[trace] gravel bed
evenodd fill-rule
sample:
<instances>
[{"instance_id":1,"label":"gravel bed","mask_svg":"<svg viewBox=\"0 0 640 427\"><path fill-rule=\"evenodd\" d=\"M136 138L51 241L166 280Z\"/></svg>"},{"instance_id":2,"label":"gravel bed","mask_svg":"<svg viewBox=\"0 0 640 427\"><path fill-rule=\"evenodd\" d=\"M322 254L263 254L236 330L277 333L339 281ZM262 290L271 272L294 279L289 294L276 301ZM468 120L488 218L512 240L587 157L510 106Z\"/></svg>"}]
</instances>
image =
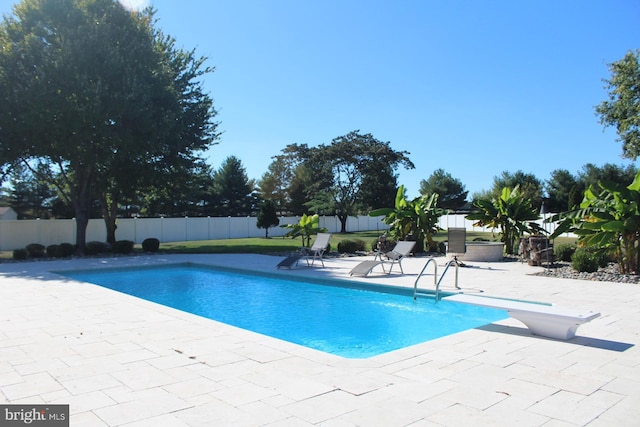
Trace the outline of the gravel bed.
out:
<instances>
[{"instance_id":1,"label":"gravel bed","mask_svg":"<svg viewBox=\"0 0 640 427\"><path fill-rule=\"evenodd\" d=\"M577 279L595 281L617 282L624 283L631 283L640 284L640 275L619 274L618 264L610 263L607 267L601 268L596 272L590 273L582 272L578 272L568 263L557 262L553 266L533 275L552 277L571 279Z\"/></svg>"}]
</instances>

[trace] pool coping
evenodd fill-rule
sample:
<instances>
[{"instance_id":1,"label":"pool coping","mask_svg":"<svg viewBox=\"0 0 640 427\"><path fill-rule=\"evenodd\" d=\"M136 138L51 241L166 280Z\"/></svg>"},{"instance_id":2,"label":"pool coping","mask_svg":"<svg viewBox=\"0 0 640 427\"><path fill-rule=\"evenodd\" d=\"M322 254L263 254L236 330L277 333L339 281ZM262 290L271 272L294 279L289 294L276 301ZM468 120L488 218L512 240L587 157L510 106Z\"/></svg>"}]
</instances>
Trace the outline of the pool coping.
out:
<instances>
[{"instance_id":1,"label":"pool coping","mask_svg":"<svg viewBox=\"0 0 640 427\"><path fill-rule=\"evenodd\" d=\"M73 425L209 425L213 422L249 425L438 425L487 423L506 426L525 421L527 425L632 425L640 403L637 335L635 325L640 324L638 285L592 282L531 276L541 268L513 263L480 263L461 270L461 283L466 290L501 297L540 301L601 311L603 316L579 328L577 338L567 342L534 337L514 318L367 359L345 359L229 326L92 285L88 287L62 279L51 270L175 263L183 260L211 265L270 271L285 276L327 277L410 288L425 260L410 257L403 262L406 275L375 275L365 278L349 278L348 272L362 257L325 260L326 268L275 269L278 257L250 255L156 255L132 257L0 264L0 403L70 403Z\"/></svg>"}]
</instances>

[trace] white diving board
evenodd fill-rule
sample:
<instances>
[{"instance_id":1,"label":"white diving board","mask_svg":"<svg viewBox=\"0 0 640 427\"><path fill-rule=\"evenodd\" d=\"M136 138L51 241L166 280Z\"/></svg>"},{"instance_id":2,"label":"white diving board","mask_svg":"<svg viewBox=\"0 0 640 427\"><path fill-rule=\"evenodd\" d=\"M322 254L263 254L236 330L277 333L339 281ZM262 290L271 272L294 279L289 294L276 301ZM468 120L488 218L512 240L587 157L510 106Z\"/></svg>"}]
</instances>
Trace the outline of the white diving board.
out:
<instances>
[{"instance_id":1,"label":"white diving board","mask_svg":"<svg viewBox=\"0 0 640 427\"><path fill-rule=\"evenodd\" d=\"M600 316L600 312L583 311L555 306L498 298L461 294L456 294L442 299L454 302L499 309L506 310L510 316L524 323L533 334L556 339L567 340L574 338L578 327L582 324L590 321Z\"/></svg>"}]
</instances>

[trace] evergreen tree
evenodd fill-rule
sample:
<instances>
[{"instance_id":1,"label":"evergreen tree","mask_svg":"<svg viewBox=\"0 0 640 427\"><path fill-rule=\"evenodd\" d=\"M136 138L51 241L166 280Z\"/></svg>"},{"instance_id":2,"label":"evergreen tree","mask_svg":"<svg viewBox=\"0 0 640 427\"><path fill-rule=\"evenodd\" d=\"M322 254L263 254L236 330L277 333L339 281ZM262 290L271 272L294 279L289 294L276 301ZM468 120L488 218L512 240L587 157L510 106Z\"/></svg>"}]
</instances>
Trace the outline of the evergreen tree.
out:
<instances>
[{"instance_id":1,"label":"evergreen tree","mask_svg":"<svg viewBox=\"0 0 640 427\"><path fill-rule=\"evenodd\" d=\"M442 169L436 169L428 179L420 181L420 194L425 195L429 195L435 193L439 195L438 202L438 206L444 209L458 210L465 205L468 192L464 190L464 186L461 181L452 177L451 174L447 173Z\"/></svg>"},{"instance_id":2,"label":"evergreen tree","mask_svg":"<svg viewBox=\"0 0 640 427\"><path fill-rule=\"evenodd\" d=\"M257 218L257 228L265 228L265 238L269 238L268 233L269 228L278 226L280 222L276 210L275 204L270 200L265 200L260 206Z\"/></svg>"},{"instance_id":3,"label":"evergreen tree","mask_svg":"<svg viewBox=\"0 0 640 427\"><path fill-rule=\"evenodd\" d=\"M213 209L216 214L223 216L242 216L249 215L254 211L255 195L255 184L253 180L249 180L247 176L246 171L241 162L236 156L229 156L223 163L219 169L213 174L212 195L214 203Z\"/></svg>"}]
</instances>

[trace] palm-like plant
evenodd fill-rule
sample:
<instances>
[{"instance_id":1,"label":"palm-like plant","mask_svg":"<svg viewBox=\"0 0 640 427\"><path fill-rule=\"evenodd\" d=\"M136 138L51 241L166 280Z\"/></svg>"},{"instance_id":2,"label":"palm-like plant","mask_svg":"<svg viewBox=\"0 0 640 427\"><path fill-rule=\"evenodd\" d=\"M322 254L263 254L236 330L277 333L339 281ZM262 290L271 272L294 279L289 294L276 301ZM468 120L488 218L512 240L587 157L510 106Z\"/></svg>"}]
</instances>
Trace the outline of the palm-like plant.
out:
<instances>
[{"instance_id":1,"label":"palm-like plant","mask_svg":"<svg viewBox=\"0 0 640 427\"><path fill-rule=\"evenodd\" d=\"M640 240L640 170L633 181L628 187L618 183L608 182L599 182L600 191L595 191L592 186L585 191L584 198L578 209L553 216L547 221L559 221L558 226L551 237L557 236L565 232L572 232L578 235L578 241L580 245L592 248L596 251L609 253L615 256L623 273L640 272L640 261L638 244Z\"/></svg>"},{"instance_id":2,"label":"palm-like plant","mask_svg":"<svg viewBox=\"0 0 640 427\"><path fill-rule=\"evenodd\" d=\"M545 233L544 229L534 221L540 219L539 215L533 208L530 199L527 199L520 191L519 186L514 187L516 188L511 189L507 187L503 188L499 198L487 199L480 199L474 202L473 206L479 210L466 216L466 219L475 221L474 226L488 227L494 230L499 227L501 235L501 241L505 243L505 252L512 255L514 252L516 241L526 233Z\"/></svg>"},{"instance_id":3,"label":"palm-like plant","mask_svg":"<svg viewBox=\"0 0 640 427\"><path fill-rule=\"evenodd\" d=\"M371 216L385 216L383 222L391 226L390 231L391 237L397 240L406 240L410 235L414 235L416 240L416 251L421 252L424 248L425 238L430 249L435 245L432 236L439 230L438 223L439 218L447 211L437 207L438 194L434 192L431 196L426 195L407 201L405 193L405 188L402 184L397 190L394 207L377 209L368 214Z\"/></svg>"},{"instance_id":4,"label":"palm-like plant","mask_svg":"<svg viewBox=\"0 0 640 427\"><path fill-rule=\"evenodd\" d=\"M311 236L318 233L326 232L326 229L319 227L319 215L315 214L310 216L303 214L300 220L297 224L285 224L280 227L292 229L284 236L294 238L301 237L303 247L310 247Z\"/></svg>"}]
</instances>

